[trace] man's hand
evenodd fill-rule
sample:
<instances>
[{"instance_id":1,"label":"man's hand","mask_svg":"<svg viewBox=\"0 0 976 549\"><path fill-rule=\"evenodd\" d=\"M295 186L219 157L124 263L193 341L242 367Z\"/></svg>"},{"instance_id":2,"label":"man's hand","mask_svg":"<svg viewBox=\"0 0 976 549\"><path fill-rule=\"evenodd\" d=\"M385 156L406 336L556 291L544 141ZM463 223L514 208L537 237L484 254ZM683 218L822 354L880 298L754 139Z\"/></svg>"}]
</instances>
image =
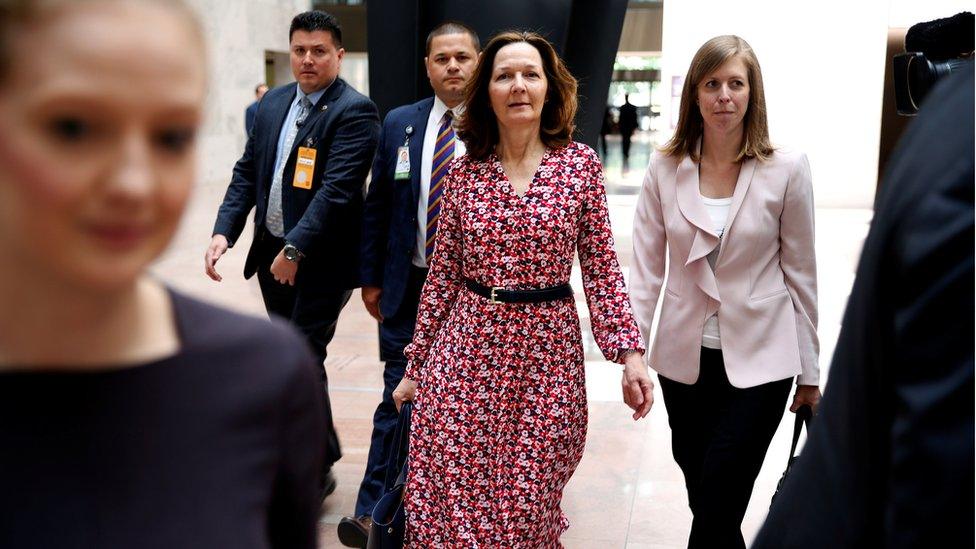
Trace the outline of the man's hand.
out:
<instances>
[{"instance_id":1,"label":"man's hand","mask_svg":"<svg viewBox=\"0 0 976 549\"><path fill-rule=\"evenodd\" d=\"M278 283L294 286L298 266L297 262L286 260L283 249L276 256L270 268L270 271Z\"/></svg>"},{"instance_id":2,"label":"man's hand","mask_svg":"<svg viewBox=\"0 0 976 549\"><path fill-rule=\"evenodd\" d=\"M381 323L384 321L379 309L379 303L382 293L382 289L378 287L366 286L361 288L361 296L366 309L372 317Z\"/></svg>"},{"instance_id":3,"label":"man's hand","mask_svg":"<svg viewBox=\"0 0 976 549\"><path fill-rule=\"evenodd\" d=\"M222 278L215 269L215 265L219 258L225 253L229 246L226 237L220 234L214 234L205 254L205 273L214 281L220 282Z\"/></svg>"},{"instance_id":4,"label":"man's hand","mask_svg":"<svg viewBox=\"0 0 976 549\"><path fill-rule=\"evenodd\" d=\"M798 385L795 393L793 402L789 410L795 413L804 405L810 406L814 414L816 413L822 396L818 386L812 385Z\"/></svg>"}]
</instances>

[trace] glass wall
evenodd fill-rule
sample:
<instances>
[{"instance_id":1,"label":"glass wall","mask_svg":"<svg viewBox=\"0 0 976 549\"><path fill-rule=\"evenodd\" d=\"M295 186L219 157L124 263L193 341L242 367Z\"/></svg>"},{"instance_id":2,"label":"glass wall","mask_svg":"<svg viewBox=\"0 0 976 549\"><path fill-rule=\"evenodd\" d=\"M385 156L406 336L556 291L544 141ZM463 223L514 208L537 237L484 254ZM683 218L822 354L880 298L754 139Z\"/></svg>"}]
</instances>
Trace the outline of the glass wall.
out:
<instances>
[{"instance_id":1,"label":"glass wall","mask_svg":"<svg viewBox=\"0 0 976 549\"><path fill-rule=\"evenodd\" d=\"M618 107L624 104L625 96L629 95L630 103L637 106L641 130L659 129L656 119L660 116L661 108L660 56L656 54L630 54L624 53L617 56L614 66L614 77L608 92L608 103L616 119Z\"/></svg>"}]
</instances>

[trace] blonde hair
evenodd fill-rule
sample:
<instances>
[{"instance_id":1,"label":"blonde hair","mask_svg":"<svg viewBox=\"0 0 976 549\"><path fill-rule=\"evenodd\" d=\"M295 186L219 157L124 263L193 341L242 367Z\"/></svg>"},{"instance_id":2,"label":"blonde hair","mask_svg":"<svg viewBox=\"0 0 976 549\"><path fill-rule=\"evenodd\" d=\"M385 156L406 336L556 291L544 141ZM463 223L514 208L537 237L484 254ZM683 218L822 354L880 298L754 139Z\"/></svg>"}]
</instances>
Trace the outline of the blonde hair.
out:
<instances>
[{"instance_id":1,"label":"blonde hair","mask_svg":"<svg viewBox=\"0 0 976 549\"><path fill-rule=\"evenodd\" d=\"M703 120L696 101L698 85L710 74L734 57L739 56L747 68L749 88L749 101L744 120L744 137L737 159L752 158L767 160L774 150L769 138L765 99L761 70L758 60L751 46L743 39L734 35L724 35L712 38L703 44L696 53L687 72L682 90L678 123L673 136L660 150L668 155L679 157L687 155L695 161L699 160L696 145L703 132Z\"/></svg>"},{"instance_id":2,"label":"blonde hair","mask_svg":"<svg viewBox=\"0 0 976 549\"><path fill-rule=\"evenodd\" d=\"M53 14L55 15L66 6L74 7L83 2L79 0L0 0L0 84L4 84L12 64L12 45L13 35ZM103 2L115 1L120 3L127 2L141 2L156 6L161 5L171 8L187 22L193 35L203 48L206 43L204 33L196 14L183 0L86 0L90 2L98 1Z\"/></svg>"}]
</instances>

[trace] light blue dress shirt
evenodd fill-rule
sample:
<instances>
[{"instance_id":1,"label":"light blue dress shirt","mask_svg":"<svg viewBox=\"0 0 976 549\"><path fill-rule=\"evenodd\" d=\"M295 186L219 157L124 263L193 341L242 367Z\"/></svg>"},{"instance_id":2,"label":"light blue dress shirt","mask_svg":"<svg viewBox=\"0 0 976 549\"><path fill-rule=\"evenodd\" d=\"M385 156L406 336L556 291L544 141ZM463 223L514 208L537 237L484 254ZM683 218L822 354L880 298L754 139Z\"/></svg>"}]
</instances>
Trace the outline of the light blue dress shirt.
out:
<instances>
[{"instance_id":1,"label":"light blue dress shirt","mask_svg":"<svg viewBox=\"0 0 976 549\"><path fill-rule=\"evenodd\" d=\"M283 149L289 129L293 127L298 117L302 97L307 97L301 90L300 87L296 86L296 95L292 102L285 120L280 130L276 151L274 171L271 173L277 173L282 164L286 159L288 155L282 155ZM320 90L307 95L313 110L318 101L332 85L332 84ZM309 114L310 117L312 111Z\"/></svg>"}]
</instances>

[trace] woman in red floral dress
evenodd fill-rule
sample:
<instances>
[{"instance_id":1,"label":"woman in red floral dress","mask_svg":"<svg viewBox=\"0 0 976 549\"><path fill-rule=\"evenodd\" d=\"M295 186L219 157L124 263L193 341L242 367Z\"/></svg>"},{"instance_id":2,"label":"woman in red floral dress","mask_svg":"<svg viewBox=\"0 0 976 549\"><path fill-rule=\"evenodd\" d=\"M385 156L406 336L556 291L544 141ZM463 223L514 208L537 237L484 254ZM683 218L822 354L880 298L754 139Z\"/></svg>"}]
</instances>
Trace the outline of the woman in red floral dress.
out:
<instances>
[{"instance_id":1,"label":"woman in red floral dress","mask_svg":"<svg viewBox=\"0 0 976 549\"><path fill-rule=\"evenodd\" d=\"M623 393L635 420L647 415L652 403L652 384L641 358L644 350L613 247L601 165L593 149L571 141L576 104L576 83L549 43L534 33L509 32L496 36L485 48L467 93L466 110L457 132L467 145L467 156L455 160L447 175L436 230L436 247L422 296L414 339L405 352L409 360L405 377L393 397L399 402L415 399L406 496L408 547L559 547L559 537L569 524L560 508L562 492L583 455L587 423L584 360L579 319L568 283L577 249L595 340L608 360L624 364Z\"/></svg>"}]
</instances>

